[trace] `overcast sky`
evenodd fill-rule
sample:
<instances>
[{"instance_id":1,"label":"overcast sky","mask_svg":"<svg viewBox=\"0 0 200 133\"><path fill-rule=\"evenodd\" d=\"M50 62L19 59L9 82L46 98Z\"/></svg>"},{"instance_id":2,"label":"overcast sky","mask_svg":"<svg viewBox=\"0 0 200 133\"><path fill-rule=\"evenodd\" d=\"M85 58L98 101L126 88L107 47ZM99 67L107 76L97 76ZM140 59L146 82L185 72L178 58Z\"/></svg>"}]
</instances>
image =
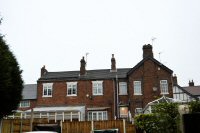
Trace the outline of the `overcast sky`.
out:
<instances>
[{"instance_id":1,"label":"overcast sky","mask_svg":"<svg viewBox=\"0 0 200 133\"><path fill-rule=\"evenodd\" d=\"M48 71L68 71L80 69L80 59L88 52L87 61L87 70L96 69L109 69L111 65L111 54L115 54L117 68L130 68L135 66L138 62L142 60L142 45L152 43L152 37L156 38L153 42L153 47L154 57L172 70L177 75L180 86L187 86L189 80L193 79L196 85L200 85L200 63L199 59L200 55L200 1L198 0L0 0L0 14L3 19L0 29L0 33L4 34L6 40L17 59L23 72L23 78L26 84L35 83L40 76L40 69L44 64Z\"/></svg>"}]
</instances>

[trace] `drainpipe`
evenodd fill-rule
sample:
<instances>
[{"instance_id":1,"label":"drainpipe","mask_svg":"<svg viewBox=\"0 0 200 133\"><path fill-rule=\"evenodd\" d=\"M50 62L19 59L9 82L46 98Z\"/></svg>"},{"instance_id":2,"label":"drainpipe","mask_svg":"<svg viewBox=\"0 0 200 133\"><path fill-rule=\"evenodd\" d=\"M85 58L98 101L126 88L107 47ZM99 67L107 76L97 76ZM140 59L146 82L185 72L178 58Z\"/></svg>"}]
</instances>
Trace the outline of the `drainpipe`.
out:
<instances>
[{"instance_id":1,"label":"drainpipe","mask_svg":"<svg viewBox=\"0 0 200 133\"><path fill-rule=\"evenodd\" d=\"M117 100L116 98L117 102L117 118L119 118L119 99L118 95L119 97L118 92L119 94L118 89L118 76L116 74L116 84L117 92L116 90L117 94Z\"/></svg>"},{"instance_id":2,"label":"drainpipe","mask_svg":"<svg viewBox=\"0 0 200 133\"><path fill-rule=\"evenodd\" d=\"M113 86L114 96L113 100L114 98L114 102L112 103L114 103L114 107L112 108L114 108L114 112L113 117L115 121L116 117L116 105L115 101L116 103L115 98L115 83L113 78Z\"/></svg>"}]
</instances>

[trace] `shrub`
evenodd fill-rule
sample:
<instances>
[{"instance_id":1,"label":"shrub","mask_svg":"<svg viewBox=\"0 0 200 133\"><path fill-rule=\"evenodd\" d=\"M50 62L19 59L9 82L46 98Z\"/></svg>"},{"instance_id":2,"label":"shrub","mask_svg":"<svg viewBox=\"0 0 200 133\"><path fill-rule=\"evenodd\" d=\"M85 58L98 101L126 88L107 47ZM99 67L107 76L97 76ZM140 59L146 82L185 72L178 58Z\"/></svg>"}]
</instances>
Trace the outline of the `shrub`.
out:
<instances>
[{"instance_id":1,"label":"shrub","mask_svg":"<svg viewBox=\"0 0 200 133\"><path fill-rule=\"evenodd\" d=\"M140 128L140 129L144 130L148 133L178 133L180 132L179 128L180 116L178 110L178 105L175 103L160 103L158 104L153 106L152 114L145 114L139 115L135 117L135 123L136 127Z\"/></svg>"}]
</instances>

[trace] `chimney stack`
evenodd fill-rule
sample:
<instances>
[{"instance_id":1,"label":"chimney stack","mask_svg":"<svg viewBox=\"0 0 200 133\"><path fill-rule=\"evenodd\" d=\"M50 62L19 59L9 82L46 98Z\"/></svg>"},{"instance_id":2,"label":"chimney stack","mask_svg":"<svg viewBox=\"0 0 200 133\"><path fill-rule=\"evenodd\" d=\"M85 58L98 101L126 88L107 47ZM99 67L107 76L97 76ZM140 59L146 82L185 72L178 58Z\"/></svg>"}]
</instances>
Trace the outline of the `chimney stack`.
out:
<instances>
[{"instance_id":1,"label":"chimney stack","mask_svg":"<svg viewBox=\"0 0 200 133\"><path fill-rule=\"evenodd\" d=\"M149 45L144 44L146 45L143 45L143 58L150 57L154 58L153 57L152 45L148 44Z\"/></svg>"},{"instance_id":2,"label":"chimney stack","mask_svg":"<svg viewBox=\"0 0 200 133\"><path fill-rule=\"evenodd\" d=\"M46 70L45 65L41 68L41 77L45 75L48 71Z\"/></svg>"},{"instance_id":3,"label":"chimney stack","mask_svg":"<svg viewBox=\"0 0 200 133\"><path fill-rule=\"evenodd\" d=\"M111 63L111 72L116 72L117 71L116 66L116 61L114 55L115 54L112 54Z\"/></svg>"},{"instance_id":4,"label":"chimney stack","mask_svg":"<svg viewBox=\"0 0 200 133\"><path fill-rule=\"evenodd\" d=\"M85 69L86 65L86 62L83 56L82 59L80 61L80 66L81 64L80 69L80 75L85 75L86 73L86 67Z\"/></svg>"},{"instance_id":5,"label":"chimney stack","mask_svg":"<svg viewBox=\"0 0 200 133\"><path fill-rule=\"evenodd\" d=\"M189 86L194 86L194 84L193 79L191 82L189 79Z\"/></svg>"},{"instance_id":6,"label":"chimney stack","mask_svg":"<svg viewBox=\"0 0 200 133\"><path fill-rule=\"evenodd\" d=\"M177 79L176 73L172 78L173 81L173 85L177 85L178 84Z\"/></svg>"}]
</instances>

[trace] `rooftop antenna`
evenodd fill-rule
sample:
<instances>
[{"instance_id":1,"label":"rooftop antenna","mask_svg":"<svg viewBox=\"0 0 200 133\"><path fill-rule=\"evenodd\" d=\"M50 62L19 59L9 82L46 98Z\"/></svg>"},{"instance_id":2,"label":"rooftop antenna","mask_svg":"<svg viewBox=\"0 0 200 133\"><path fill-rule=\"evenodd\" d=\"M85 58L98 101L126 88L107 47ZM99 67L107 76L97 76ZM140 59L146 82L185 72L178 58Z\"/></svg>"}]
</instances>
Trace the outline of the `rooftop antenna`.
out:
<instances>
[{"instance_id":1,"label":"rooftop antenna","mask_svg":"<svg viewBox=\"0 0 200 133\"><path fill-rule=\"evenodd\" d=\"M153 42L156 41L154 40L158 38L153 37L151 38L152 44L153 47Z\"/></svg>"},{"instance_id":2,"label":"rooftop antenna","mask_svg":"<svg viewBox=\"0 0 200 133\"><path fill-rule=\"evenodd\" d=\"M161 56L162 52L159 52L159 58L161 64Z\"/></svg>"},{"instance_id":3,"label":"rooftop antenna","mask_svg":"<svg viewBox=\"0 0 200 133\"><path fill-rule=\"evenodd\" d=\"M87 58L89 53L87 51L86 56L86 67L87 65Z\"/></svg>"}]
</instances>

